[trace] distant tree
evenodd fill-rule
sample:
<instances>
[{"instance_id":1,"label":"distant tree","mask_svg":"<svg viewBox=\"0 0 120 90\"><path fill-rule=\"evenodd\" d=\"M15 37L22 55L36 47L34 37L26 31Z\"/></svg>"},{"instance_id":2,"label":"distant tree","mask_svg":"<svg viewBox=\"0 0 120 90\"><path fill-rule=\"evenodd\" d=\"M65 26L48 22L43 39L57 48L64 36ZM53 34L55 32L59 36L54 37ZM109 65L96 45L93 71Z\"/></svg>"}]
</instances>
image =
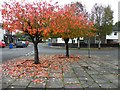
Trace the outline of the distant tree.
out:
<instances>
[{"instance_id":1,"label":"distant tree","mask_svg":"<svg viewBox=\"0 0 120 90\"><path fill-rule=\"evenodd\" d=\"M110 6L109 5L106 7L104 7L104 10L102 23L102 27L101 27L102 29L101 33L104 35L110 35L112 31L113 25L113 11L112 11Z\"/></svg>"},{"instance_id":2,"label":"distant tree","mask_svg":"<svg viewBox=\"0 0 120 90\"><path fill-rule=\"evenodd\" d=\"M17 32L16 31L15 36L17 39L18 40L26 41L27 40L28 42L29 38L29 35L21 32Z\"/></svg>"},{"instance_id":3,"label":"distant tree","mask_svg":"<svg viewBox=\"0 0 120 90\"><path fill-rule=\"evenodd\" d=\"M17 39L22 38L23 34L24 33L16 32L15 34L16 38L19 38Z\"/></svg>"},{"instance_id":4,"label":"distant tree","mask_svg":"<svg viewBox=\"0 0 120 90\"><path fill-rule=\"evenodd\" d=\"M104 36L108 35L112 32L113 20L113 11L112 11L110 6L109 5L106 7L102 7L104 6L96 4L93 6L92 13L92 18L95 24L96 29L97 27L97 32L99 41L98 46L99 50L101 47L101 38Z\"/></svg>"}]
</instances>

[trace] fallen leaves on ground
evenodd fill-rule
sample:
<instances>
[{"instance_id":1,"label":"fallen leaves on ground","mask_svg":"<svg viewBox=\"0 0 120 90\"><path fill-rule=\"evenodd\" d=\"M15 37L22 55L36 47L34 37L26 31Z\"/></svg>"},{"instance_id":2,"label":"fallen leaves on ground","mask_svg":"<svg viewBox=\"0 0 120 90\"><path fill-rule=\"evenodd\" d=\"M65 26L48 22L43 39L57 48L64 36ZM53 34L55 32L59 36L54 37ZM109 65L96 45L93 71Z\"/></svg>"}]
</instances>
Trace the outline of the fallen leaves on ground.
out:
<instances>
[{"instance_id":1,"label":"fallen leaves on ground","mask_svg":"<svg viewBox=\"0 0 120 90\"><path fill-rule=\"evenodd\" d=\"M27 78L31 78L34 80L31 80L35 83L39 83L44 82L39 78L48 78L51 76L49 75L51 71L59 71L59 70L63 71L58 73L60 73L62 75L62 72L65 72L64 71L69 69L69 64L67 63L77 61L80 59L80 56L74 56L72 55L68 58L63 55L43 55L45 56L41 56L39 57L40 61L40 64L34 64L34 60L32 59L21 60L21 59L16 60L8 61L2 64L2 68L3 76L7 76L8 75L15 78L23 78L23 77ZM59 77L56 75L54 75L54 77Z\"/></svg>"}]
</instances>

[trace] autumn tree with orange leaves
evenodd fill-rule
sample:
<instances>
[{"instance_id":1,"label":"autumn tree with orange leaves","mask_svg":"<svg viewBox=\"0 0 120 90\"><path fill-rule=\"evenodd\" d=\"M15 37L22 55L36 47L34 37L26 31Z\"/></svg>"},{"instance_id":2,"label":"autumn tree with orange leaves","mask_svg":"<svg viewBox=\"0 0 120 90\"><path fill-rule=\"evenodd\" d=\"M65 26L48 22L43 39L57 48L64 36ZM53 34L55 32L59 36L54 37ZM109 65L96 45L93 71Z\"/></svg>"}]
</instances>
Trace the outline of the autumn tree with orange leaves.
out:
<instances>
[{"instance_id":1,"label":"autumn tree with orange leaves","mask_svg":"<svg viewBox=\"0 0 120 90\"><path fill-rule=\"evenodd\" d=\"M58 9L56 14L54 14L55 16L53 19L53 21L50 26L52 28L53 32L53 34L59 36L57 37L61 37L65 42L66 50L66 57L69 57L69 47L68 45L69 39L80 37L84 37L88 36L90 37L95 35L94 30L95 32L95 30L94 26L92 22L88 20L88 18L83 11L79 11L79 14L78 12L76 16L76 12L78 8L74 5L76 4L67 4L69 5L65 5L64 7L59 7L59 9Z\"/></svg>"},{"instance_id":2,"label":"autumn tree with orange leaves","mask_svg":"<svg viewBox=\"0 0 120 90\"><path fill-rule=\"evenodd\" d=\"M33 3L22 1L23 2L19 2L12 0L14 1L8 2L10 3L5 2L2 6L3 9L2 10L3 27L5 30L14 31L18 30L23 32L24 33L28 34L31 38L34 45L34 63L37 64L39 63L38 48L37 46L39 42L40 42L42 38L48 38L51 31L49 27L49 25L51 21L52 17L53 18L52 14L54 10L55 6L56 5L52 5L46 2L33 2Z\"/></svg>"}]
</instances>

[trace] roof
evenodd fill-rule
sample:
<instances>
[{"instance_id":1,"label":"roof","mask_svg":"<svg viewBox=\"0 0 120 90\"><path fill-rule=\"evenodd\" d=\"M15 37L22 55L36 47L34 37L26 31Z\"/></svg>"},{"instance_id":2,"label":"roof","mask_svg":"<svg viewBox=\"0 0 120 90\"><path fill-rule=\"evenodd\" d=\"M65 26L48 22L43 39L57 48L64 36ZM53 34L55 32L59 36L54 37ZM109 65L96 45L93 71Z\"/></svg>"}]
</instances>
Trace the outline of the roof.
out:
<instances>
[{"instance_id":1,"label":"roof","mask_svg":"<svg viewBox=\"0 0 120 90\"><path fill-rule=\"evenodd\" d=\"M113 31L120 31L120 27L114 26L113 29Z\"/></svg>"}]
</instances>

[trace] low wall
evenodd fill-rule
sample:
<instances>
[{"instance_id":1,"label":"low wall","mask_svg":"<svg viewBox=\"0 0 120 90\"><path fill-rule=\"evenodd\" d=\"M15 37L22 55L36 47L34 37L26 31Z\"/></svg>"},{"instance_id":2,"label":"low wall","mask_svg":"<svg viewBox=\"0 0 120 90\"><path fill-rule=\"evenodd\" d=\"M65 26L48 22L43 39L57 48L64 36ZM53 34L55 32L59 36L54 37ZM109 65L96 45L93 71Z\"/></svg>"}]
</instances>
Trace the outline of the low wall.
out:
<instances>
[{"instance_id":1,"label":"low wall","mask_svg":"<svg viewBox=\"0 0 120 90\"><path fill-rule=\"evenodd\" d=\"M119 47L119 44L101 44L101 47ZM52 43L49 45L54 46L63 46L64 48L65 44L63 43ZM77 48L78 46L78 44L75 44L69 43L69 47L72 48ZM88 47L88 44L84 43L81 43L80 46L80 48L84 48ZM97 48L98 46L98 44L91 44L90 46L93 48Z\"/></svg>"}]
</instances>

